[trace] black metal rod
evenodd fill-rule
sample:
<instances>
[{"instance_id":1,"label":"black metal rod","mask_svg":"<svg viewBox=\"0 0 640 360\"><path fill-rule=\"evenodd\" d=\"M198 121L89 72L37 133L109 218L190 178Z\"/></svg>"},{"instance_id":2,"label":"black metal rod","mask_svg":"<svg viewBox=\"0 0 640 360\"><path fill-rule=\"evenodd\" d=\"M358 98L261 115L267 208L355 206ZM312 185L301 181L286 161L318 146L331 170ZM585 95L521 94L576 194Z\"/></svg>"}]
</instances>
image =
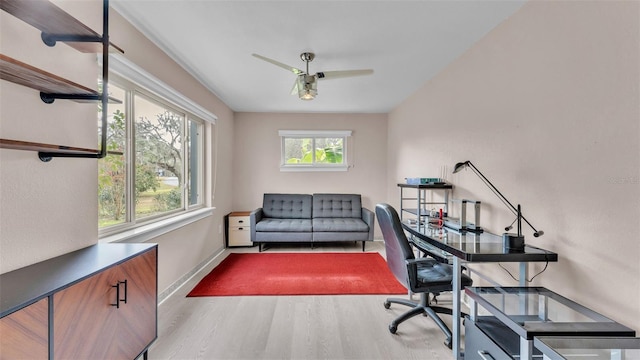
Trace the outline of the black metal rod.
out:
<instances>
[{"instance_id":1,"label":"black metal rod","mask_svg":"<svg viewBox=\"0 0 640 360\"><path fill-rule=\"evenodd\" d=\"M521 219L523 219L521 211L521 207L520 204L518 204L517 209L517 232L518 236L522 236L522 230Z\"/></svg>"},{"instance_id":2,"label":"black metal rod","mask_svg":"<svg viewBox=\"0 0 640 360\"><path fill-rule=\"evenodd\" d=\"M108 114L107 115L108 107L108 91L109 47L109 0L103 0L103 22L102 47L103 53L102 76L102 108L101 131L101 147L97 158L100 159L105 157L107 153L107 136L108 126L107 122Z\"/></svg>"},{"instance_id":3,"label":"black metal rod","mask_svg":"<svg viewBox=\"0 0 640 360\"><path fill-rule=\"evenodd\" d=\"M42 32L41 38L46 45L51 47L55 46L58 41L65 42L100 42L101 40L100 36L80 35L58 34L54 34Z\"/></svg>"},{"instance_id":4,"label":"black metal rod","mask_svg":"<svg viewBox=\"0 0 640 360\"><path fill-rule=\"evenodd\" d=\"M109 97L108 96L108 71L109 49L109 0L103 0L103 33L101 38L99 37L94 38L94 41L101 41L103 46L102 56L103 60L102 71L102 87L101 102L102 106L100 150L96 153L88 153L84 154L72 153L48 152L39 152L38 155L40 160L44 162L48 162L54 157L85 158L95 158L99 159L104 158L107 154L107 135L108 125L107 121L108 117L107 110ZM46 103L48 99L53 103L53 99L42 98L42 92L41 97ZM43 38L44 41L44 33Z\"/></svg>"},{"instance_id":5,"label":"black metal rod","mask_svg":"<svg viewBox=\"0 0 640 360\"><path fill-rule=\"evenodd\" d=\"M538 230L524 217L519 209L520 205L516 208L492 183L470 162L472 161L465 161L466 165L470 167L499 197L510 206L510 210L516 214L518 218L523 220L535 231L534 236L537 237L543 234L543 232ZM518 232L521 236L521 229L520 220L518 220Z\"/></svg>"},{"instance_id":6,"label":"black metal rod","mask_svg":"<svg viewBox=\"0 0 640 360\"><path fill-rule=\"evenodd\" d=\"M49 104L53 103L55 99L77 100L86 101L90 101L101 100L101 95L97 94L73 94L51 93L47 93L41 92L40 95L41 100L46 103Z\"/></svg>"}]
</instances>

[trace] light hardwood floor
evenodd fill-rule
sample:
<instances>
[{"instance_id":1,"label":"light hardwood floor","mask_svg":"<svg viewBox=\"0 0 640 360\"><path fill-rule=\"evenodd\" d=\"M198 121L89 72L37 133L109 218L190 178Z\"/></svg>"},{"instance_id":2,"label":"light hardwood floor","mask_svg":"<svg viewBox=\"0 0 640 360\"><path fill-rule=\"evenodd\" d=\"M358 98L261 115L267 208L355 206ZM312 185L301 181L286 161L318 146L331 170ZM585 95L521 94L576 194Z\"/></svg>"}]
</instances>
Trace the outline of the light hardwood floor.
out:
<instances>
[{"instance_id":1,"label":"light hardwood floor","mask_svg":"<svg viewBox=\"0 0 640 360\"><path fill-rule=\"evenodd\" d=\"M451 351L443 343L445 337L433 321L426 317L416 317L400 325L395 336L388 331L388 324L408 308L394 303L388 311L382 306L387 295L297 296L250 296L186 298L189 290L230 252L257 252L257 247L228 249L161 304L158 313L158 338L149 351L149 359L420 359L441 360L453 358ZM309 245L272 246L267 252L309 251L318 252L361 252L361 243L343 245L317 245L312 251ZM384 244L380 240L367 244L367 252L378 251L384 256ZM439 297L439 304L449 306L451 301L450 295L444 294ZM442 315L443 320L450 325L450 316Z\"/></svg>"}]
</instances>

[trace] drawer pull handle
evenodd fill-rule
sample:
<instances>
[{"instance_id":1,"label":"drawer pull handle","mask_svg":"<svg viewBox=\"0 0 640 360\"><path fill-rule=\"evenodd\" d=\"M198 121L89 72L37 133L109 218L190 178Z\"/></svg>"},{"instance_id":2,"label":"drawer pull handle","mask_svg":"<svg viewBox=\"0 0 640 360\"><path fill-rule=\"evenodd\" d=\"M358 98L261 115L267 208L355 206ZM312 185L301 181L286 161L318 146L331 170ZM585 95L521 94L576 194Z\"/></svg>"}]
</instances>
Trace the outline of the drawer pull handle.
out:
<instances>
[{"instance_id":1,"label":"drawer pull handle","mask_svg":"<svg viewBox=\"0 0 640 360\"><path fill-rule=\"evenodd\" d=\"M128 291L127 286L127 280L125 279L124 281L120 281L119 284L124 284L124 297L123 299L119 299L119 302L124 302L126 305L127 301L127 295Z\"/></svg>"},{"instance_id":2,"label":"drawer pull handle","mask_svg":"<svg viewBox=\"0 0 640 360\"><path fill-rule=\"evenodd\" d=\"M118 310L120 306L120 284L119 282L115 284L117 285L111 285L111 287L116 289L116 301L117 302L109 304L112 306L115 306Z\"/></svg>"},{"instance_id":3,"label":"drawer pull handle","mask_svg":"<svg viewBox=\"0 0 640 360\"><path fill-rule=\"evenodd\" d=\"M241 227L239 227L238 230L243 230L243 228Z\"/></svg>"},{"instance_id":4,"label":"drawer pull handle","mask_svg":"<svg viewBox=\"0 0 640 360\"><path fill-rule=\"evenodd\" d=\"M484 360L494 360L494 359L487 351L483 350L479 350L478 353L479 356Z\"/></svg>"},{"instance_id":5,"label":"drawer pull handle","mask_svg":"<svg viewBox=\"0 0 640 360\"><path fill-rule=\"evenodd\" d=\"M237 222L242 223L244 222L244 220L240 220Z\"/></svg>"}]
</instances>

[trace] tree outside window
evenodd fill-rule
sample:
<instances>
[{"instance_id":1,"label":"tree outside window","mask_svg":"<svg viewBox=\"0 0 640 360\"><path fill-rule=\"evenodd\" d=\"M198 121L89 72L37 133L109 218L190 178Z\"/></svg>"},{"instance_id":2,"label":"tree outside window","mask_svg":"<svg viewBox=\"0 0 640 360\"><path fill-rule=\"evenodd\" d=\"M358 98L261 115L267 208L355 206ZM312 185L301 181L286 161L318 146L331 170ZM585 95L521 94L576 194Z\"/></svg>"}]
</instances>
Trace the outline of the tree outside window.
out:
<instances>
[{"instance_id":1,"label":"tree outside window","mask_svg":"<svg viewBox=\"0 0 640 360\"><path fill-rule=\"evenodd\" d=\"M281 169L303 169L316 168L320 170L325 169L347 169L346 156L346 138L351 135L351 131L290 131L284 130L279 132L282 139L282 150Z\"/></svg>"},{"instance_id":2,"label":"tree outside window","mask_svg":"<svg viewBox=\"0 0 640 360\"><path fill-rule=\"evenodd\" d=\"M110 85L110 96L123 99L124 104L109 104L107 144L108 155L99 161L98 188L99 218L99 227L104 228L125 223L134 223L138 220L143 220L186 209L191 205L200 204L200 171L202 123L193 119L187 119L187 115L176 110L140 93ZM133 145L128 149L127 144Z\"/></svg>"}]
</instances>

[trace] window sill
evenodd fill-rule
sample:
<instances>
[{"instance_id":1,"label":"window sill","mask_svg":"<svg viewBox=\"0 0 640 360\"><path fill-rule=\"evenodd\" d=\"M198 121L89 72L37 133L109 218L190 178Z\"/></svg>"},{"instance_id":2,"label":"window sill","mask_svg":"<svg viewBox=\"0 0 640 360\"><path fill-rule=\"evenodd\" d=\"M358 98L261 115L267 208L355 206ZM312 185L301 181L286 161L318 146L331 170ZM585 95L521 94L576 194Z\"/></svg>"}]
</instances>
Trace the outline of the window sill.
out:
<instances>
[{"instance_id":1,"label":"window sill","mask_svg":"<svg viewBox=\"0 0 640 360\"><path fill-rule=\"evenodd\" d=\"M326 167L318 166L281 166L280 169L281 172L329 172L348 171L349 166L324 166Z\"/></svg>"},{"instance_id":2,"label":"window sill","mask_svg":"<svg viewBox=\"0 0 640 360\"><path fill-rule=\"evenodd\" d=\"M126 230L115 234L106 236L99 239L99 243L124 242L146 242L156 237L177 229L204 218L212 215L215 208L211 207L197 210L145 225Z\"/></svg>"}]
</instances>

